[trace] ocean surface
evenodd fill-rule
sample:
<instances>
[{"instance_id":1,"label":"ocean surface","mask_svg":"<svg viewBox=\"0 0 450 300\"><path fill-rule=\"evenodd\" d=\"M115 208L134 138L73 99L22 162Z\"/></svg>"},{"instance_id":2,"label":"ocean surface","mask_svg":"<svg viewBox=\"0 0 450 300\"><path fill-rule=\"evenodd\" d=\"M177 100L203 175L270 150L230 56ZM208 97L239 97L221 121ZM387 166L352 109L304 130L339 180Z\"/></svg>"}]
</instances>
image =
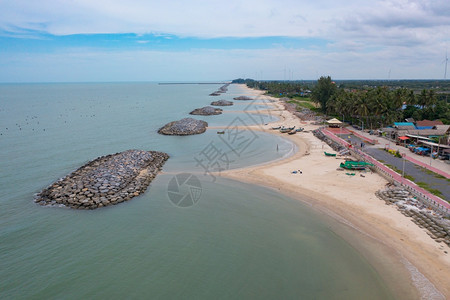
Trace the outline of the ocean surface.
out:
<instances>
[{"instance_id":1,"label":"ocean surface","mask_svg":"<svg viewBox=\"0 0 450 300\"><path fill-rule=\"evenodd\" d=\"M288 198L269 189L226 179L210 172L253 165L286 157L297 150L288 140L254 130L243 130L247 125L262 124L277 120L274 114L258 115L250 112L267 108L262 101L236 101L234 106L224 107L224 114L217 116L192 117L206 120L213 128L200 135L180 137L159 135L156 130L168 122L190 116L188 112L220 99L231 100L246 93L239 86L231 85L227 93L217 97L210 96L221 84L161 85L154 83L81 83L77 84L0 84L0 293L2 299L72 299L91 298L114 299L134 298L171 299L392 299L393 295L381 277L367 260L333 230L329 219L301 202ZM99 156L129 149L166 151L171 156L160 175L153 182L146 193L125 203L92 211L73 210L61 207L42 207L33 202L34 194L89 161ZM195 190L195 204L182 208L170 199L174 178L192 176L199 180ZM181 184L177 193L193 192ZM227 133L219 136L216 132L223 126Z\"/></svg>"}]
</instances>

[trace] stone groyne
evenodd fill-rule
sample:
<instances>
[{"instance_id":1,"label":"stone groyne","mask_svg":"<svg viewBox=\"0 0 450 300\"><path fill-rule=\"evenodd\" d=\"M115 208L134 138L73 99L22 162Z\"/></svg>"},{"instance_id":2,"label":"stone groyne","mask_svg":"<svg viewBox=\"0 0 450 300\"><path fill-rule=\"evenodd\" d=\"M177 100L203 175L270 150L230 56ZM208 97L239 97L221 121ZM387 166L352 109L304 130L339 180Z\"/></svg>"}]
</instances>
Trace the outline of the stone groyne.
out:
<instances>
[{"instance_id":1,"label":"stone groyne","mask_svg":"<svg viewBox=\"0 0 450 300\"><path fill-rule=\"evenodd\" d=\"M208 123L204 121L191 118L185 118L178 121L174 121L167 124L160 128L158 131L159 134L168 135L187 135L200 134L205 132L208 125Z\"/></svg>"},{"instance_id":2,"label":"stone groyne","mask_svg":"<svg viewBox=\"0 0 450 300\"><path fill-rule=\"evenodd\" d=\"M75 209L94 209L106 206L113 205L129 200L143 193L161 169L165 162L170 157L166 153L154 151L130 150L119 153L103 156L89 162L73 172L49 186L36 195L35 202L41 205L63 205Z\"/></svg>"},{"instance_id":3,"label":"stone groyne","mask_svg":"<svg viewBox=\"0 0 450 300\"><path fill-rule=\"evenodd\" d=\"M216 91L210 94L210 96L218 96L223 93L226 93L228 89L228 86L231 84L229 83L226 84L222 86Z\"/></svg>"},{"instance_id":4,"label":"stone groyne","mask_svg":"<svg viewBox=\"0 0 450 300\"><path fill-rule=\"evenodd\" d=\"M217 115L222 114L222 112L223 110L219 108L215 108L211 106L205 106L207 107L199 108L198 108L190 112L191 115L202 115L206 116L211 115Z\"/></svg>"},{"instance_id":5,"label":"stone groyne","mask_svg":"<svg viewBox=\"0 0 450 300\"><path fill-rule=\"evenodd\" d=\"M323 141L327 144L335 151L340 153L341 154L348 154L349 151L343 146L339 143L326 136L327 135L323 134L321 130L317 129L315 130L313 130L313 135L319 139Z\"/></svg>"},{"instance_id":6,"label":"stone groyne","mask_svg":"<svg viewBox=\"0 0 450 300\"><path fill-rule=\"evenodd\" d=\"M232 101L222 100L224 99L216 101L211 102L211 105L216 106L232 106L233 104L233 102Z\"/></svg>"},{"instance_id":7,"label":"stone groyne","mask_svg":"<svg viewBox=\"0 0 450 300\"><path fill-rule=\"evenodd\" d=\"M238 96L240 97L235 97L232 99L237 100L245 100L243 101L253 100L253 98L246 96Z\"/></svg>"}]
</instances>

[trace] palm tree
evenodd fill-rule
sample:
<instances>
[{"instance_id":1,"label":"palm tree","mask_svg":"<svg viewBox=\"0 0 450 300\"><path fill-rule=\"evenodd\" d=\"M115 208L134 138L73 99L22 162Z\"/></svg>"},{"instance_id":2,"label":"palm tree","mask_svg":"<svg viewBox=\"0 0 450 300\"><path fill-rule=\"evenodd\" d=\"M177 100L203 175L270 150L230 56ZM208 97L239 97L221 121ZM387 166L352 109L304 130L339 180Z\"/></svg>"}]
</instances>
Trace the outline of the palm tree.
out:
<instances>
[{"instance_id":1,"label":"palm tree","mask_svg":"<svg viewBox=\"0 0 450 300\"><path fill-rule=\"evenodd\" d=\"M417 103L422 107L420 108L424 108L427 104L427 99L428 97L427 92L424 88L419 95L417 99Z\"/></svg>"},{"instance_id":2,"label":"palm tree","mask_svg":"<svg viewBox=\"0 0 450 300\"><path fill-rule=\"evenodd\" d=\"M407 104L412 105L418 104L417 103L417 99L415 95L413 90L409 90L407 93L406 97L407 101Z\"/></svg>"}]
</instances>

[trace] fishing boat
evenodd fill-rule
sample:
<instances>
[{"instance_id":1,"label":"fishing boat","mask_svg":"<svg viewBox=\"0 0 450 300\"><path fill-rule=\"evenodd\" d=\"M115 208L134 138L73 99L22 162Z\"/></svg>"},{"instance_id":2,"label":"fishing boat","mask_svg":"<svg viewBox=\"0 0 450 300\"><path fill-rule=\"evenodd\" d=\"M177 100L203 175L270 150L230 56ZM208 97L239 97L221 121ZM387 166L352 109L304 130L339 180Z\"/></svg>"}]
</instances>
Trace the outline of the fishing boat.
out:
<instances>
[{"instance_id":1,"label":"fishing boat","mask_svg":"<svg viewBox=\"0 0 450 300\"><path fill-rule=\"evenodd\" d=\"M224 131L217 131L217 134L224 134L226 132Z\"/></svg>"},{"instance_id":2,"label":"fishing boat","mask_svg":"<svg viewBox=\"0 0 450 300\"><path fill-rule=\"evenodd\" d=\"M287 133L295 129L295 126L291 127L282 127L280 130L281 133Z\"/></svg>"},{"instance_id":3,"label":"fishing boat","mask_svg":"<svg viewBox=\"0 0 450 300\"><path fill-rule=\"evenodd\" d=\"M327 156L331 156L334 157L337 155L334 153L329 153L325 152L323 153Z\"/></svg>"},{"instance_id":4,"label":"fishing boat","mask_svg":"<svg viewBox=\"0 0 450 300\"><path fill-rule=\"evenodd\" d=\"M369 166L375 166L372 164L367 162L361 161L345 161L345 163L340 163L340 167L349 170L364 170Z\"/></svg>"},{"instance_id":5,"label":"fishing boat","mask_svg":"<svg viewBox=\"0 0 450 300\"><path fill-rule=\"evenodd\" d=\"M303 128L300 128L296 129L296 132L301 132L305 129Z\"/></svg>"},{"instance_id":6,"label":"fishing boat","mask_svg":"<svg viewBox=\"0 0 450 300\"><path fill-rule=\"evenodd\" d=\"M295 130L291 130L291 131L287 133L290 135L292 135L297 133L297 131Z\"/></svg>"},{"instance_id":7,"label":"fishing boat","mask_svg":"<svg viewBox=\"0 0 450 300\"><path fill-rule=\"evenodd\" d=\"M272 127L272 130L280 130L281 128L281 126L276 126L278 127Z\"/></svg>"}]
</instances>

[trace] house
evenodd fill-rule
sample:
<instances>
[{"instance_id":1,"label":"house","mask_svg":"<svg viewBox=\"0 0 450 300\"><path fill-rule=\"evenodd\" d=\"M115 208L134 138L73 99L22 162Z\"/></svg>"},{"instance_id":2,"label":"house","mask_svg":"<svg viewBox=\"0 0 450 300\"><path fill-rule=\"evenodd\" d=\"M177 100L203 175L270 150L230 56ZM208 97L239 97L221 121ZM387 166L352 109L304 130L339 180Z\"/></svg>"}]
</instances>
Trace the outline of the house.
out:
<instances>
[{"instance_id":1,"label":"house","mask_svg":"<svg viewBox=\"0 0 450 300\"><path fill-rule=\"evenodd\" d=\"M423 120L421 121L416 121L415 123L416 127L431 127L438 125L444 125L442 121L438 120L430 121L432 120Z\"/></svg>"},{"instance_id":2,"label":"house","mask_svg":"<svg viewBox=\"0 0 450 300\"><path fill-rule=\"evenodd\" d=\"M412 130L416 129L414 123L410 122L394 122L394 126L392 126L398 130Z\"/></svg>"},{"instance_id":3,"label":"house","mask_svg":"<svg viewBox=\"0 0 450 300\"><path fill-rule=\"evenodd\" d=\"M434 128L430 129L407 129L397 130L393 135L396 140L403 140L399 137L408 137L412 140L416 141L423 140L429 140L430 142L431 138L448 135L450 131L450 125L440 125L432 127ZM448 139L440 142L444 144L448 144Z\"/></svg>"}]
</instances>

